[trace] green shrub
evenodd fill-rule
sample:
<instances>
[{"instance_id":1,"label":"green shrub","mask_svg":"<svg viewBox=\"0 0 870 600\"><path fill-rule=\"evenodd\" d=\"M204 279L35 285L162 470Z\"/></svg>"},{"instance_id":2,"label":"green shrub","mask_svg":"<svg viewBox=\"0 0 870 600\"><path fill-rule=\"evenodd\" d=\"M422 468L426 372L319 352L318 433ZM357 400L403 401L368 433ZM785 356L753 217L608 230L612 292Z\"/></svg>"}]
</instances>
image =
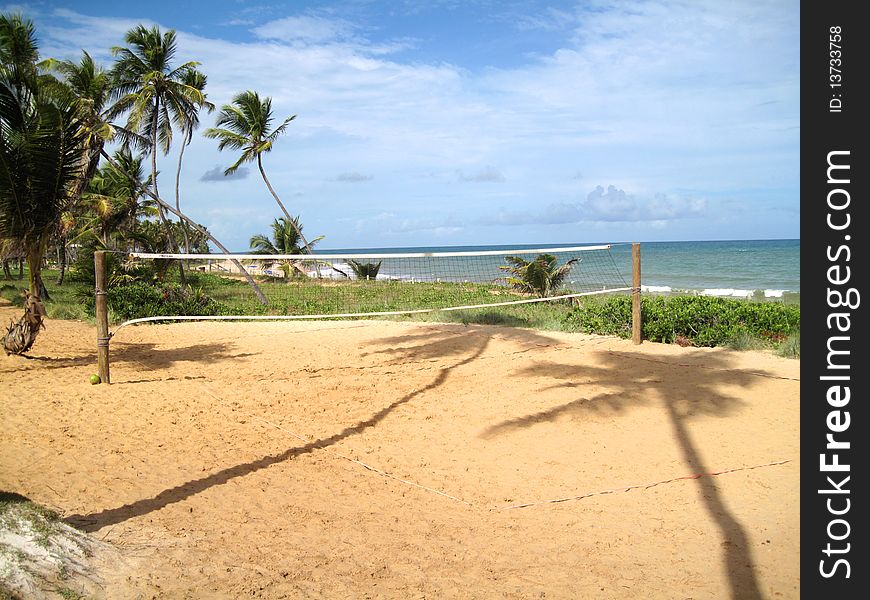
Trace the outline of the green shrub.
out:
<instances>
[{"instance_id":1,"label":"green shrub","mask_svg":"<svg viewBox=\"0 0 870 600\"><path fill-rule=\"evenodd\" d=\"M107 295L107 301L109 309L115 318L125 320L143 317L185 315L194 315L203 316L224 314L228 311L225 306L211 298L200 289L176 284L155 285L143 282L134 282L110 288ZM91 297L89 309L93 315L94 301Z\"/></svg>"},{"instance_id":2,"label":"green shrub","mask_svg":"<svg viewBox=\"0 0 870 600\"><path fill-rule=\"evenodd\" d=\"M771 302L757 302L728 298L697 296L644 296L641 307L643 324L642 333L644 339L668 343L679 342L696 346L720 346L749 338L771 343L779 342L800 327L800 306ZM626 338L631 336L631 298L627 296L612 296L605 299L586 299L565 318L568 323L580 330L605 335L615 335Z\"/></svg>"}]
</instances>

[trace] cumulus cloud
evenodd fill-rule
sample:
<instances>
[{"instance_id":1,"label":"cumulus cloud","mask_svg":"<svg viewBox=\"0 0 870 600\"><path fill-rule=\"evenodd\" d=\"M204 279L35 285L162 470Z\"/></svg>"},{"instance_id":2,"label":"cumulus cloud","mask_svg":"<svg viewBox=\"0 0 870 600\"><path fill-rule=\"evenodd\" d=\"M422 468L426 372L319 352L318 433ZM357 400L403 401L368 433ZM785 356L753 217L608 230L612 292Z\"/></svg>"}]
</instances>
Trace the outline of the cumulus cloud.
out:
<instances>
[{"instance_id":1,"label":"cumulus cloud","mask_svg":"<svg viewBox=\"0 0 870 600\"><path fill-rule=\"evenodd\" d=\"M348 172L342 173L336 176L334 180L338 182L351 183L356 183L369 181L373 179L373 175L365 175L355 171L353 172Z\"/></svg>"},{"instance_id":2,"label":"cumulus cloud","mask_svg":"<svg viewBox=\"0 0 870 600\"><path fill-rule=\"evenodd\" d=\"M698 218L705 214L707 203L703 198L678 196L658 193L647 199L639 199L611 185L605 190L602 186L598 186L588 194L585 200L577 203L564 202L552 203L537 211L514 211L503 209L496 213L480 220L479 224L492 225L515 226L533 224L556 225L578 223L646 222L659 226L670 221L683 219Z\"/></svg>"},{"instance_id":3,"label":"cumulus cloud","mask_svg":"<svg viewBox=\"0 0 870 600\"><path fill-rule=\"evenodd\" d=\"M499 170L492 167L488 167L479 171L469 174L460 171L459 176L459 180L463 182L501 182L505 181L505 177Z\"/></svg>"},{"instance_id":4,"label":"cumulus cloud","mask_svg":"<svg viewBox=\"0 0 870 600\"><path fill-rule=\"evenodd\" d=\"M705 215L690 234L705 237L721 235L721 215L742 214L728 234L737 236L744 223L774 222L746 191L761 191L778 207L798 205L799 13L782 3L734 2L726 3L652 0L643 3L599 2L578 4L576 8L510 10L510 18L489 23L510 24L509 32L546 32L547 43L507 57L504 64L482 64L457 52L395 52L407 29L393 29L360 17L366 11L311 11L266 22L277 14L236 9L232 17L261 24L252 30L213 28L196 36L180 21L160 21L161 28L178 28L178 61L198 60L209 77L208 98L220 106L241 89L255 89L273 98L275 116L300 115L268 156L268 175L282 198L293 189L307 190L306 217L333 223L335 207L347 201L348 186L322 185L325 181L364 182L352 190L370 195L353 200L360 211L373 215L390 205L384 198L407 198L404 216L389 221L393 231L455 231L461 224L428 219L434 197L464 220L469 238L477 236L471 225L479 206L502 206L480 222L505 225L593 223L596 228L619 222L671 223ZM77 60L85 47L107 67L115 60L108 52L138 20L87 15L59 8L37 22L41 55ZM226 159L212 143L201 143L198 166L184 173L192 210L220 201L233 203L234 186L213 186L212 182L247 177L246 171L225 178L220 168L205 170ZM344 173L337 157L365 156L365 171ZM232 221L226 226L244 245L250 232ZM590 191L596 182L621 181L627 191L605 187ZM738 199L740 210L725 211L720 200L726 196ZM174 173L174 158L157 157L165 174ZM424 173L437 173L421 192L418 178ZM765 61L757 61L759 39L765 40ZM787 225L796 231L800 220L791 217ZM509 181L498 168L510 164ZM373 178L366 173L391 173L390 177ZM340 244L342 230L329 233ZM678 191L698 190L695 198ZM410 232L401 242L418 239Z\"/></svg>"},{"instance_id":5,"label":"cumulus cloud","mask_svg":"<svg viewBox=\"0 0 870 600\"><path fill-rule=\"evenodd\" d=\"M225 176L224 173L225 168L217 165L213 168L208 170L200 177L200 181L207 182L216 182L238 180L245 179L249 176L250 172L249 168L241 167L231 174Z\"/></svg>"},{"instance_id":6,"label":"cumulus cloud","mask_svg":"<svg viewBox=\"0 0 870 600\"><path fill-rule=\"evenodd\" d=\"M605 190L600 186L588 194L586 201L579 204L578 209L584 220L618 222L657 221L691 218L701 216L706 208L706 201L702 198L678 196L659 193L647 200L640 200L611 185Z\"/></svg>"}]
</instances>

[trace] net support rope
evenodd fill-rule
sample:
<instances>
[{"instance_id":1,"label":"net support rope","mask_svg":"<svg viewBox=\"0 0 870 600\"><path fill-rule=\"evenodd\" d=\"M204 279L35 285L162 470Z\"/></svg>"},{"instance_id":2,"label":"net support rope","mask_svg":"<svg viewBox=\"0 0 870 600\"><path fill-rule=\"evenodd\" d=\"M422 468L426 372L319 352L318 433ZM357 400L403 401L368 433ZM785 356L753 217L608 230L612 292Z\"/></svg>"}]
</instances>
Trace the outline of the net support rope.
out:
<instances>
[{"instance_id":1,"label":"net support rope","mask_svg":"<svg viewBox=\"0 0 870 600\"><path fill-rule=\"evenodd\" d=\"M601 294L597 291L568 294L557 296L491 303L439 308L413 309L406 310L332 314L302 315L205 315L201 316L187 315L174 315L145 317L128 320L120 324L110 335L114 335L123 327L140 323L171 320L178 321L235 320L261 320L265 321L288 320L313 320L343 318L355 318L377 316L392 316L477 309L545 302ZM607 289L607 293L633 290L631 287Z\"/></svg>"}]
</instances>

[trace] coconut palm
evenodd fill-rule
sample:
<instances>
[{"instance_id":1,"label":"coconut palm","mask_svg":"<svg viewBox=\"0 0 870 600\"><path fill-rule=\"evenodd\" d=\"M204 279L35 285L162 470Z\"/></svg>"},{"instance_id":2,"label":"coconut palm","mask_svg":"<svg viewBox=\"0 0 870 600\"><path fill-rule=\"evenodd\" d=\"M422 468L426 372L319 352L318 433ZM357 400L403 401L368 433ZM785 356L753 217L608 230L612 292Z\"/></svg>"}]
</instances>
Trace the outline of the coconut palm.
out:
<instances>
[{"instance_id":1,"label":"coconut palm","mask_svg":"<svg viewBox=\"0 0 870 600\"><path fill-rule=\"evenodd\" d=\"M258 234L251 237L250 242L252 253L257 254L267 254L280 255L309 253L309 249L318 243L325 236L320 236L312 240L305 247L301 232L304 226L299 222L300 216L289 219L282 217L276 218L272 224L272 238L266 235Z\"/></svg>"},{"instance_id":2,"label":"coconut palm","mask_svg":"<svg viewBox=\"0 0 870 600\"><path fill-rule=\"evenodd\" d=\"M143 157L139 155L133 156L128 146L123 146L114 153L114 160L123 167L124 173L110 163L99 167L92 178L75 214L76 232L73 238L79 245L93 236L99 240L101 248L111 250L129 249L129 241L126 234L136 232L138 218L145 216L157 216L157 210L149 203L141 200L142 195L138 186L133 184L126 174L132 174L139 185L143 185Z\"/></svg>"},{"instance_id":3,"label":"coconut palm","mask_svg":"<svg viewBox=\"0 0 870 600\"><path fill-rule=\"evenodd\" d=\"M186 72L183 77L184 83L197 89L203 94L203 101L196 104L195 109L189 114L181 126L181 130L184 137L179 153L175 184L175 202L177 211L181 211L180 202L180 178L185 148L191 143L194 131L199 127L199 109L204 108L210 113L214 111L215 105L205 99L204 91L207 81L207 76L195 68ZM191 249L190 239L186 222L182 229L185 246L185 252L190 253Z\"/></svg>"},{"instance_id":4,"label":"coconut palm","mask_svg":"<svg viewBox=\"0 0 870 600\"><path fill-rule=\"evenodd\" d=\"M81 169L71 190L69 200L71 215L75 214L79 201L96 173L102 151L107 143L119 139L127 146L146 147L149 140L111 122L109 118L112 81L109 73L96 64L88 52L84 52L79 62L49 59L40 63L41 67L60 77L47 77L44 84L51 94L63 98L75 106L81 124L86 134L82 148L83 159ZM68 227L59 231L56 237L60 262L58 284L62 284L65 272Z\"/></svg>"},{"instance_id":5,"label":"coconut palm","mask_svg":"<svg viewBox=\"0 0 870 600\"><path fill-rule=\"evenodd\" d=\"M172 64L176 51L176 35L174 29L161 34L159 27L155 26L149 29L140 25L126 33L125 40L129 47L114 47L111 52L118 57L112 72L115 84L113 95L117 100L109 114L114 117L127 113L127 129L138 132L150 140L151 167L151 186L154 194L159 195L157 183L157 148L168 154L173 139L173 125L178 124L184 130L197 107L205 103L203 92L189 83L199 63L195 61L188 61L177 67ZM166 219L162 205L157 207L160 219L166 225Z\"/></svg>"},{"instance_id":6,"label":"coconut palm","mask_svg":"<svg viewBox=\"0 0 870 600\"><path fill-rule=\"evenodd\" d=\"M287 223L296 223L278 196L265 173L261 156L272 149L275 141L286 129L290 122L294 120L296 115L285 118L277 128L271 129L273 118L270 96L261 100L257 92L249 90L238 94L234 97L231 104L222 106L214 127L204 131L203 135L208 138L220 140L218 147L221 151L227 148L243 151L238 160L224 171L224 175L231 175L244 163L256 161L261 175L268 189L283 213ZM304 247L310 252L312 246L306 240L300 229L297 233Z\"/></svg>"},{"instance_id":7,"label":"coconut palm","mask_svg":"<svg viewBox=\"0 0 870 600\"><path fill-rule=\"evenodd\" d=\"M124 218L117 228L117 232L122 235L136 231L139 217L157 216L157 207L154 201L142 195L141 188L150 184L150 177L144 177L143 155L133 155L129 147L123 147L113 154L117 166L108 163L100 169L98 176L105 184L104 190L117 200Z\"/></svg>"},{"instance_id":8,"label":"coconut palm","mask_svg":"<svg viewBox=\"0 0 870 600\"><path fill-rule=\"evenodd\" d=\"M18 16L0 15L0 137L0 237L17 241L26 255L30 274L29 291L25 293L25 316L8 329L3 341L6 352L22 353L29 350L43 324L45 312L41 302L49 298L41 276L43 259L52 235L56 232L68 199L70 188L80 170L84 135L74 105L49 95L41 86L36 67L38 56L32 23Z\"/></svg>"},{"instance_id":9,"label":"coconut palm","mask_svg":"<svg viewBox=\"0 0 870 600\"><path fill-rule=\"evenodd\" d=\"M272 237L270 238L266 235L258 234L251 237L250 242L252 253L268 255L293 255L310 253L310 249L320 241L325 236L320 236L305 244L301 234L303 227L299 221L301 217L297 216L289 220L282 217L276 218L272 224ZM292 271L304 274L297 261L282 259L281 263L287 276Z\"/></svg>"},{"instance_id":10,"label":"coconut palm","mask_svg":"<svg viewBox=\"0 0 870 600\"><path fill-rule=\"evenodd\" d=\"M372 280L376 279L380 268L382 264L382 260L376 263L369 263L371 262L364 263L354 260L347 260L348 264L358 279L368 280Z\"/></svg>"},{"instance_id":11,"label":"coconut palm","mask_svg":"<svg viewBox=\"0 0 870 600\"><path fill-rule=\"evenodd\" d=\"M142 193L147 196L159 207L172 213L189 226L195 231L217 247L223 254L230 254L229 250L213 235L204 228L182 212L177 210L152 191L138 181L131 175L123 170L119 163L103 150L101 154L106 161L123 175ZM232 263L242 272L258 299L264 306L268 305L268 300L254 280L236 259L231 258ZM165 229L169 229L168 222L164 222Z\"/></svg>"},{"instance_id":12,"label":"coconut palm","mask_svg":"<svg viewBox=\"0 0 870 600\"><path fill-rule=\"evenodd\" d=\"M65 97L77 108L80 122L87 133L83 150L85 157L82 171L73 191L73 201L78 199L95 173L100 159L100 153L106 144L119 139L126 146L133 146L137 148L147 148L149 143L148 139L110 121L110 116L115 109L109 104L113 91L112 75L96 64L88 53L83 51L82 59L78 62L49 59L40 64L61 78L46 81L52 94Z\"/></svg>"},{"instance_id":13,"label":"coconut palm","mask_svg":"<svg viewBox=\"0 0 870 600\"><path fill-rule=\"evenodd\" d=\"M0 15L0 74L10 88L19 89L31 86L37 81L38 47L36 43L34 25L29 19L25 19L18 13L8 15Z\"/></svg>"},{"instance_id":14,"label":"coconut palm","mask_svg":"<svg viewBox=\"0 0 870 600\"><path fill-rule=\"evenodd\" d=\"M506 282L520 292L532 294L542 297L548 297L552 295L563 285L564 281L574 264L578 263L580 259L572 259L559 266L556 256L545 253L539 255L530 261L514 256L506 256L505 259L509 264L498 269L509 272L510 276L503 278Z\"/></svg>"}]
</instances>

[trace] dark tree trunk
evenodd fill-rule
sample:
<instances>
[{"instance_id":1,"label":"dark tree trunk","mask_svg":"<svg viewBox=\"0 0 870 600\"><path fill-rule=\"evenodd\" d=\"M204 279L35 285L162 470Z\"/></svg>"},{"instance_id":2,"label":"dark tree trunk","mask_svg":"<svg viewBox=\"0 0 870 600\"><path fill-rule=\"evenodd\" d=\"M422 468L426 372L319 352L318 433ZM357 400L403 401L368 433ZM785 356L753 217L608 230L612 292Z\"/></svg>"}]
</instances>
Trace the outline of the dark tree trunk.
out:
<instances>
[{"instance_id":1,"label":"dark tree trunk","mask_svg":"<svg viewBox=\"0 0 870 600\"><path fill-rule=\"evenodd\" d=\"M66 266L67 262L66 257L67 253L66 248L66 236L62 236L59 241L58 248L58 254L59 272L57 281L57 285L63 285L65 277Z\"/></svg>"}]
</instances>

